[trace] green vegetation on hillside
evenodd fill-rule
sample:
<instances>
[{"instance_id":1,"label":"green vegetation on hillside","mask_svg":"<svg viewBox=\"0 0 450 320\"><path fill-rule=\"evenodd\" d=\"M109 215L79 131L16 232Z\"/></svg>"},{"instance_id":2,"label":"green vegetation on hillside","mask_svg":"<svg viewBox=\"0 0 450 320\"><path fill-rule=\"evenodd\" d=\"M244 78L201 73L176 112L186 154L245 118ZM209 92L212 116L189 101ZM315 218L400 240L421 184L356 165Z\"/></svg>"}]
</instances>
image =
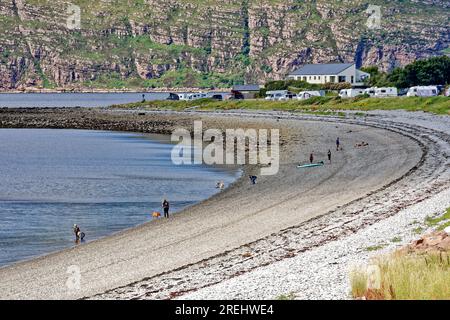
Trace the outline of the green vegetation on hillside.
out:
<instances>
[{"instance_id":1,"label":"green vegetation on hillside","mask_svg":"<svg viewBox=\"0 0 450 320\"><path fill-rule=\"evenodd\" d=\"M229 87L235 84L260 83L273 79L281 79L297 66L315 61L332 62L341 61L363 63L376 52L378 67L385 69L403 62L405 58L424 57L449 52L440 50L448 44L448 15L440 2L429 5L423 1L398 1L377 0L373 3L383 7L383 28L379 30L367 30L367 3L334 1L302 1L260 0L230 1L204 0L190 1L186 0L170 1L98 1L74 0L69 2L80 7L81 15L80 29L74 30L67 28L65 21L69 14L67 1L22 0L20 7L9 1L0 2L0 82L3 89L15 89L26 86L53 87L72 89L80 89L86 86L111 89L165 87ZM303 88L291 86L294 90Z\"/></svg>"}]
</instances>

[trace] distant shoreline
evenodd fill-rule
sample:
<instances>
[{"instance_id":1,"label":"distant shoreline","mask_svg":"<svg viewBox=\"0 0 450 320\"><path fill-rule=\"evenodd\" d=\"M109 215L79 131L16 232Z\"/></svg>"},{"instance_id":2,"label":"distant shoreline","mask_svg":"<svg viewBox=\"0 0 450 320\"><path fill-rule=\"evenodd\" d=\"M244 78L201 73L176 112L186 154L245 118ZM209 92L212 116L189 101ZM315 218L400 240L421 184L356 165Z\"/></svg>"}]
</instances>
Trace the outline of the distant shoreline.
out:
<instances>
[{"instance_id":1,"label":"distant shoreline","mask_svg":"<svg viewBox=\"0 0 450 320\"><path fill-rule=\"evenodd\" d=\"M50 93L54 94L63 93L168 93L175 92L173 93L194 92L229 92L232 88L215 88L213 89L191 88L185 87L187 88L161 88L124 89L61 89L40 89L10 90L6 90L0 89L0 94L33 93Z\"/></svg>"}]
</instances>

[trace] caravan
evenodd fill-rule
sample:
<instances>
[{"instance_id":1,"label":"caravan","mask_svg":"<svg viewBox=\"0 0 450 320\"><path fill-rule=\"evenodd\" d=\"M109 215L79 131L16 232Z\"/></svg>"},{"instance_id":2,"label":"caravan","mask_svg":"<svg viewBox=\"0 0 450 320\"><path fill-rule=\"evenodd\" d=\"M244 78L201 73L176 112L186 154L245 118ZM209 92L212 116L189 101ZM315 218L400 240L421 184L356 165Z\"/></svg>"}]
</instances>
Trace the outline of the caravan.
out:
<instances>
[{"instance_id":1,"label":"caravan","mask_svg":"<svg viewBox=\"0 0 450 320\"><path fill-rule=\"evenodd\" d=\"M302 91L297 94L297 99L299 100L303 100L308 99L315 96L322 96L322 93L318 91Z\"/></svg>"},{"instance_id":2,"label":"caravan","mask_svg":"<svg viewBox=\"0 0 450 320\"><path fill-rule=\"evenodd\" d=\"M355 97L361 95L362 95L365 93L363 89L344 89L340 91L339 96L342 98L350 98Z\"/></svg>"},{"instance_id":3,"label":"caravan","mask_svg":"<svg viewBox=\"0 0 450 320\"><path fill-rule=\"evenodd\" d=\"M416 96L423 97L437 96L439 93L437 86L414 86L416 87L411 87L408 91L407 95L408 97L412 97Z\"/></svg>"},{"instance_id":4,"label":"caravan","mask_svg":"<svg viewBox=\"0 0 450 320\"><path fill-rule=\"evenodd\" d=\"M296 95L292 93L287 90L276 90L274 91L267 91L265 100L276 101L281 101L288 100L292 99L296 97Z\"/></svg>"},{"instance_id":5,"label":"caravan","mask_svg":"<svg viewBox=\"0 0 450 320\"><path fill-rule=\"evenodd\" d=\"M379 88L375 87L376 88L370 88L365 90L365 93L369 94L372 97L396 97L398 96L398 92L397 88L393 87L383 87Z\"/></svg>"},{"instance_id":6,"label":"caravan","mask_svg":"<svg viewBox=\"0 0 450 320\"><path fill-rule=\"evenodd\" d=\"M178 94L179 98L179 100L189 101L194 100L205 98L206 98L209 96L205 93L180 93L182 94Z\"/></svg>"}]
</instances>

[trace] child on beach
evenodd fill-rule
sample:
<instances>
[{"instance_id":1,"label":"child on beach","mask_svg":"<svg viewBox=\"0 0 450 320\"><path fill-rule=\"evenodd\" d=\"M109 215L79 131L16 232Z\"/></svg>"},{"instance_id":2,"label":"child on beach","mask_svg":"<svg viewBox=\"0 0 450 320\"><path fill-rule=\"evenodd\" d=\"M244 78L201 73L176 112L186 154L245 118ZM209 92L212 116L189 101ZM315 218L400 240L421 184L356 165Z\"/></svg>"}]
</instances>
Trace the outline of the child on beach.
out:
<instances>
[{"instance_id":1,"label":"child on beach","mask_svg":"<svg viewBox=\"0 0 450 320\"><path fill-rule=\"evenodd\" d=\"M250 175L249 178L252 184L255 185L256 183L257 177L252 175Z\"/></svg>"}]
</instances>

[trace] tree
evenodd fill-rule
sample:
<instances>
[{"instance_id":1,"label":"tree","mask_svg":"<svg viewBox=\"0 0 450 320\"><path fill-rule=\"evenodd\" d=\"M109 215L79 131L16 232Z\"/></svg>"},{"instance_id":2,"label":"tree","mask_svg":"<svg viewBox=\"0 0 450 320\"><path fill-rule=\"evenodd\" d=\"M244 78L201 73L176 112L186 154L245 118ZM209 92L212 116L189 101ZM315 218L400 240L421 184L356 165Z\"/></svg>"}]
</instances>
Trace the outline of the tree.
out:
<instances>
[{"instance_id":1,"label":"tree","mask_svg":"<svg viewBox=\"0 0 450 320\"><path fill-rule=\"evenodd\" d=\"M450 57L446 56L441 56L439 57L434 57L424 60L418 60L402 68L395 68L388 76L388 80L398 87L403 88L421 85L441 85L450 84Z\"/></svg>"}]
</instances>

